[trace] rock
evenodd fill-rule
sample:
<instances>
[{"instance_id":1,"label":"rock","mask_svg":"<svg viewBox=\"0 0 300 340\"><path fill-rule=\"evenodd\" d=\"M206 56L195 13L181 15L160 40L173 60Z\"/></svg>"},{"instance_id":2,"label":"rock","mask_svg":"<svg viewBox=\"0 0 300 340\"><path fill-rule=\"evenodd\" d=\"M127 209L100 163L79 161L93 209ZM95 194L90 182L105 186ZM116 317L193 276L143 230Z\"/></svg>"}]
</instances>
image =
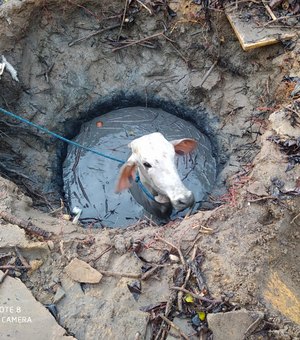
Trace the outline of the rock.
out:
<instances>
[{"instance_id":1,"label":"rock","mask_svg":"<svg viewBox=\"0 0 300 340\"><path fill-rule=\"evenodd\" d=\"M247 187L247 191L252 194L259 196L268 196L268 194L265 187L261 182L257 181L256 181L252 183Z\"/></svg>"},{"instance_id":2,"label":"rock","mask_svg":"<svg viewBox=\"0 0 300 340\"><path fill-rule=\"evenodd\" d=\"M272 127L275 131L278 134L282 136L286 135L290 137L297 138L299 137L300 132L300 128L295 125L294 128L291 124L284 111L277 111L279 112L275 112L270 115L269 119L272 123Z\"/></svg>"},{"instance_id":3,"label":"rock","mask_svg":"<svg viewBox=\"0 0 300 340\"><path fill-rule=\"evenodd\" d=\"M49 249L46 242L34 242L27 239L24 230L20 228L16 225L8 224L4 227L0 228L0 247L3 251L3 249L8 250L17 246L24 257L31 259L35 259L49 254Z\"/></svg>"},{"instance_id":4,"label":"rock","mask_svg":"<svg viewBox=\"0 0 300 340\"><path fill-rule=\"evenodd\" d=\"M241 310L224 313L207 314L207 319L209 327L213 333L214 340L222 340L226 339L235 340L239 340L244 339L245 333L249 327L253 322L259 318L263 318L264 314L261 312L251 312L244 309Z\"/></svg>"},{"instance_id":5,"label":"rock","mask_svg":"<svg viewBox=\"0 0 300 340\"><path fill-rule=\"evenodd\" d=\"M66 330L57 324L54 318L44 306L36 300L24 284L18 279L7 276L1 285L0 305L1 327L1 338L10 339L58 339L75 339L72 337L66 335Z\"/></svg>"},{"instance_id":6,"label":"rock","mask_svg":"<svg viewBox=\"0 0 300 340\"><path fill-rule=\"evenodd\" d=\"M180 259L178 256L171 254L169 255L170 261L177 263L181 260Z\"/></svg>"},{"instance_id":7,"label":"rock","mask_svg":"<svg viewBox=\"0 0 300 340\"><path fill-rule=\"evenodd\" d=\"M49 250L53 250L54 248L54 242L52 240L48 240L47 243Z\"/></svg>"},{"instance_id":8,"label":"rock","mask_svg":"<svg viewBox=\"0 0 300 340\"><path fill-rule=\"evenodd\" d=\"M101 289L95 285L90 285L83 291L80 284L70 279L66 274L61 277L61 283L66 294L65 298L60 301L59 305L60 321L75 334L76 338L81 339L133 339L138 331L141 335L141 339L150 339L145 336L150 313L139 311L139 307L144 305L136 302L129 291L127 285L131 280L123 277L116 286L116 278L106 277L101 284Z\"/></svg>"},{"instance_id":9,"label":"rock","mask_svg":"<svg viewBox=\"0 0 300 340\"><path fill-rule=\"evenodd\" d=\"M83 283L99 283L102 277L102 274L100 273L85 262L76 258L75 257L65 268L65 272L66 270L67 275L75 281Z\"/></svg>"},{"instance_id":10,"label":"rock","mask_svg":"<svg viewBox=\"0 0 300 340\"><path fill-rule=\"evenodd\" d=\"M62 287L60 286L59 286L54 297L53 302L55 304L61 300L66 294Z\"/></svg>"},{"instance_id":11,"label":"rock","mask_svg":"<svg viewBox=\"0 0 300 340\"><path fill-rule=\"evenodd\" d=\"M188 340L197 340L198 338L195 334L195 336L192 335L196 333L195 331L191 325L191 321L188 319L180 319L182 318L175 317L173 321L174 324L179 327L182 332L190 339ZM172 328L169 333L167 337L167 340L174 340L180 338L180 336L177 331Z\"/></svg>"}]
</instances>

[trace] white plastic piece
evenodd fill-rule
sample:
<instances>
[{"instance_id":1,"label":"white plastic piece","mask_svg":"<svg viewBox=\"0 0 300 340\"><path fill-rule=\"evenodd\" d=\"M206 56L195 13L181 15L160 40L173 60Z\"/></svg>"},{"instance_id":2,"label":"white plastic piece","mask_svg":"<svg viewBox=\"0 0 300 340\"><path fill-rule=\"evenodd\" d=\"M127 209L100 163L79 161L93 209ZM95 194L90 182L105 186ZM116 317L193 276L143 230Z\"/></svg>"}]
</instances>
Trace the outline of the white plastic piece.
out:
<instances>
[{"instance_id":1,"label":"white plastic piece","mask_svg":"<svg viewBox=\"0 0 300 340\"><path fill-rule=\"evenodd\" d=\"M11 74L12 79L18 82L19 82L19 80L17 76L17 72L13 66L8 62L4 56L3 54L2 57L2 63L4 63L7 71Z\"/></svg>"}]
</instances>

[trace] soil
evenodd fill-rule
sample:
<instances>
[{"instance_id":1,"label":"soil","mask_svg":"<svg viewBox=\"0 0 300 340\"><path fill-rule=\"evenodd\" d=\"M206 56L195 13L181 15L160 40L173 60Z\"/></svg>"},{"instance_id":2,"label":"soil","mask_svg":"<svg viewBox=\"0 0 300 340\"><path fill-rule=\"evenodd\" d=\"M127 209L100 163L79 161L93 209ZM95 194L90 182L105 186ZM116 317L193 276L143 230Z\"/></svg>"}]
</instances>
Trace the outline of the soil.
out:
<instances>
[{"instance_id":1,"label":"soil","mask_svg":"<svg viewBox=\"0 0 300 340\"><path fill-rule=\"evenodd\" d=\"M203 13L195 11L195 5L182 9L176 7L178 17L172 18L162 4L152 16L146 8L134 4L128 9L124 27L112 29L75 43L76 39L108 26L117 25L123 17L124 1L52 1L34 0L18 1L12 0L0 5L0 51L18 72L19 83L5 70L0 79L0 106L68 138L73 138L79 131L81 124L113 109L134 106L158 107L192 122L210 138L218 165L218 177L209 199L196 214L160 227L150 220L140 221L125 229L102 229L84 228L67 220L70 212L63 205L62 165L67 149L62 143L35 129L8 118L1 113L0 128L0 196L0 210L53 233L49 241L29 231L25 234L15 223L0 219L0 239L1 253L9 253L17 246L30 264L40 263L30 271L10 270L9 275L20 277L38 301L46 305L55 303L58 313L57 322L71 335L78 339L151 339L150 315L138 308L172 300L173 277L182 266L180 261L169 262L142 282L142 294L137 302L126 286L135 280L124 273L139 274L143 263L136 255L135 244L142 243L141 258L157 264L166 248L178 256L176 249L160 239L179 247L186 261L190 259L196 245L205 258L201 270L211 297L228 302L232 308L264 312L264 318L250 339L298 339L300 335L299 216L299 164L288 165L287 156L270 137L277 135L282 139L295 142L300 135L299 120L299 97L290 95L300 77L300 43L295 39L292 51L279 44L247 52L242 50L222 11L212 11L210 32ZM104 274L98 284L81 284L71 279L64 270L73 258L79 258ZM147 45L132 46L116 45L116 38L137 40L163 31L165 24L167 40L162 34ZM55 295L60 287L66 295L56 302ZM203 83L204 74L214 65L208 77ZM175 303L170 318L178 311ZM112 276L104 271L125 274ZM192 279L188 286L192 290L195 284Z\"/></svg>"}]
</instances>

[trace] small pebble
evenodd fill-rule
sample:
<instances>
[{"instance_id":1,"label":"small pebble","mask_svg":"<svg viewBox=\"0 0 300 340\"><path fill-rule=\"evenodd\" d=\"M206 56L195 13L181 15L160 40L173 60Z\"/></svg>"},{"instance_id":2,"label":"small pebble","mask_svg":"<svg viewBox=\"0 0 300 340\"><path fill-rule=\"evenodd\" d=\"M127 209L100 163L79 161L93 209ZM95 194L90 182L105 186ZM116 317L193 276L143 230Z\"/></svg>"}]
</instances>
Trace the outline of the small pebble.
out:
<instances>
[{"instance_id":1,"label":"small pebble","mask_svg":"<svg viewBox=\"0 0 300 340\"><path fill-rule=\"evenodd\" d=\"M54 249L54 242L52 240L48 240L47 243L49 249L52 250Z\"/></svg>"}]
</instances>

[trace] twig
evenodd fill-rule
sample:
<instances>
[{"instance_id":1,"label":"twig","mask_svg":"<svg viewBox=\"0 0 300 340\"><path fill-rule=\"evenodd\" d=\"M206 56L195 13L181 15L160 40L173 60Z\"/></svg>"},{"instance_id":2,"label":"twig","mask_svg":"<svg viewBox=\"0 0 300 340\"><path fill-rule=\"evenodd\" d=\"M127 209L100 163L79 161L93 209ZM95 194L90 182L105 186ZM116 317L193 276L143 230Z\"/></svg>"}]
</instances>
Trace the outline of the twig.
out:
<instances>
[{"instance_id":1,"label":"twig","mask_svg":"<svg viewBox=\"0 0 300 340\"><path fill-rule=\"evenodd\" d=\"M292 109L288 107L284 107L284 109L286 109L291 112L294 113L300 118L300 113L295 110Z\"/></svg>"},{"instance_id":2,"label":"twig","mask_svg":"<svg viewBox=\"0 0 300 340\"><path fill-rule=\"evenodd\" d=\"M23 266L7 265L2 265L4 266L0 266L0 269L28 269L27 267L22 265Z\"/></svg>"},{"instance_id":3,"label":"twig","mask_svg":"<svg viewBox=\"0 0 300 340\"><path fill-rule=\"evenodd\" d=\"M189 337L183 332L182 331L178 326L173 323L173 322L163 315L159 315L160 317L161 318L171 327L175 329L180 335L180 336L186 340L189 340Z\"/></svg>"},{"instance_id":4,"label":"twig","mask_svg":"<svg viewBox=\"0 0 300 340\"><path fill-rule=\"evenodd\" d=\"M268 22L263 25L263 27L265 27L275 22L283 20L292 18L296 18L300 16L300 14L296 14L298 15L289 16L285 16L279 17L274 20Z\"/></svg>"},{"instance_id":5,"label":"twig","mask_svg":"<svg viewBox=\"0 0 300 340\"><path fill-rule=\"evenodd\" d=\"M291 223L294 223L297 225L296 221L295 223L296 220L300 215L300 213L299 213L292 219Z\"/></svg>"},{"instance_id":6,"label":"twig","mask_svg":"<svg viewBox=\"0 0 300 340\"><path fill-rule=\"evenodd\" d=\"M264 200L271 199L275 200L273 199L278 199L277 197L271 196L263 196L265 197L260 197L255 199L249 200L247 201L251 203L258 202Z\"/></svg>"},{"instance_id":7,"label":"twig","mask_svg":"<svg viewBox=\"0 0 300 340\"><path fill-rule=\"evenodd\" d=\"M192 246L191 246L187 252L188 255L192 249L195 249L195 247L198 242L202 236L200 230L198 232L199 235L197 236L193 242ZM200 227L203 228L203 226Z\"/></svg>"},{"instance_id":8,"label":"twig","mask_svg":"<svg viewBox=\"0 0 300 340\"><path fill-rule=\"evenodd\" d=\"M136 0L140 5L146 9L149 13L151 16L153 14L150 8L147 7L142 1L138 0Z\"/></svg>"},{"instance_id":9,"label":"twig","mask_svg":"<svg viewBox=\"0 0 300 340\"><path fill-rule=\"evenodd\" d=\"M151 39L157 37L164 35L163 32L159 32L161 33L157 33L147 37L137 40L127 44L127 45L117 47L113 49L112 48L112 52L114 52L118 50L126 48L130 46L132 46Z\"/></svg>"},{"instance_id":10,"label":"twig","mask_svg":"<svg viewBox=\"0 0 300 340\"><path fill-rule=\"evenodd\" d=\"M221 301L223 300L211 299L207 298L189 291L189 290L179 287L171 287L170 289L181 291L187 294L189 294L195 298L199 300L215 304L223 302Z\"/></svg>"},{"instance_id":11,"label":"twig","mask_svg":"<svg viewBox=\"0 0 300 340\"><path fill-rule=\"evenodd\" d=\"M182 303L183 295L183 291L179 291L178 293L177 300L178 308L181 313L183 309ZM183 289L185 289L187 284L190 277L191 271L191 267L189 267L183 284L181 287ZM195 259L198 247L199 246L195 245L194 244L193 251L191 258L191 261L195 261L193 260Z\"/></svg>"},{"instance_id":12,"label":"twig","mask_svg":"<svg viewBox=\"0 0 300 340\"><path fill-rule=\"evenodd\" d=\"M25 268L27 269L31 269L31 266L30 265L20 252L17 246L14 247L15 249L16 254L22 263Z\"/></svg>"},{"instance_id":13,"label":"twig","mask_svg":"<svg viewBox=\"0 0 300 340\"><path fill-rule=\"evenodd\" d=\"M49 212L49 215L55 214L62 211L64 208L64 203L62 199L60 200L61 202L61 206L58 208Z\"/></svg>"},{"instance_id":14,"label":"twig","mask_svg":"<svg viewBox=\"0 0 300 340\"><path fill-rule=\"evenodd\" d=\"M183 307L182 303L183 297L183 291L179 291L177 297L177 301L178 309L181 313L183 311ZM190 277L191 272L191 268L189 267L186 275L185 280L182 286L180 287L183 289L185 289L187 283Z\"/></svg>"},{"instance_id":15,"label":"twig","mask_svg":"<svg viewBox=\"0 0 300 340\"><path fill-rule=\"evenodd\" d=\"M37 77L44 76L46 80L46 82L49 82L49 76L55 64L56 63L51 63L53 64L49 66L51 67L46 68L48 69L43 72L37 75Z\"/></svg>"},{"instance_id":16,"label":"twig","mask_svg":"<svg viewBox=\"0 0 300 340\"><path fill-rule=\"evenodd\" d=\"M113 246L108 246L105 250L100 253L95 259L92 259L93 262L97 262L102 256L113 248Z\"/></svg>"},{"instance_id":17,"label":"twig","mask_svg":"<svg viewBox=\"0 0 300 340\"><path fill-rule=\"evenodd\" d=\"M99 17L94 13L87 8L79 4L77 4L70 0L68 0L69 4L70 2L71 4L83 9L85 11L89 14L96 18L97 19L99 19Z\"/></svg>"},{"instance_id":18,"label":"twig","mask_svg":"<svg viewBox=\"0 0 300 340\"><path fill-rule=\"evenodd\" d=\"M167 244L176 250L179 255L181 262L185 267L186 263L186 262L184 258L180 248L175 246L175 245L169 242L158 236L155 236L155 239L163 242Z\"/></svg>"},{"instance_id":19,"label":"twig","mask_svg":"<svg viewBox=\"0 0 300 340\"><path fill-rule=\"evenodd\" d=\"M202 86L212 71L217 64L219 60L218 58L212 65L208 71L206 73L200 83L199 86L200 87Z\"/></svg>"},{"instance_id":20,"label":"twig","mask_svg":"<svg viewBox=\"0 0 300 340\"><path fill-rule=\"evenodd\" d=\"M116 24L97 31L92 33L88 35L75 40L74 41L69 43L68 46L70 47L81 41L86 40L94 36L102 33L106 31L114 29L121 26L119 25L121 24Z\"/></svg>"},{"instance_id":21,"label":"twig","mask_svg":"<svg viewBox=\"0 0 300 340\"><path fill-rule=\"evenodd\" d=\"M128 5L128 0L125 0L125 5L123 13L122 20L120 27L119 33L118 34L117 41L119 41L122 31L126 16L127 9Z\"/></svg>"},{"instance_id":22,"label":"twig","mask_svg":"<svg viewBox=\"0 0 300 340\"><path fill-rule=\"evenodd\" d=\"M185 58L185 57L181 52L174 44L174 42L169 39L169 38L164 35L164 36L170 43L174 49L178 54L184 61L187 65L189 62L187 58Z\"/></svg>"},{"instance_id":23,"label":"twig","mask_svg":"<svg viewBox=\"0 0 300 340\"><path fill-rule=\"evenodd\" d=\"M29 222L19 219L12 215L6 212L2 211L0 213L0 217L1 217L6 221L12 224L18 225L19 227L24 229L28 232L29 232L38 236L41 236L45 238L49 238L51 237L51 233L44 230L34 225L30 222Z\"/></svg>"},{"instance_id":24,"label":"twig","mask_svg":"<svg viewBox=\"0 0 300 340\"><path fill-rule=\"evenodd\" d=\"M115 272L100 270L98 270L102 275L116 277L124 277L136 279L140 279L141 278L141 274L124 273L119 272Z\"/></svg>"},{"instance_id":25,"label":"twig","mask_svg":"<svg viewBox=\"0 0 300 340\"><path fill-rule=\"evenodd\" d=\"M259 316L247 329L244 334L244 336L245 340L249 336L255 331L261 322L263 318L262 316Z\"/></svg>"},{"instance_id":26,"label":"twig","mask_svg":"<svg viewBox=\"0 0 300 340\"><path fill-rule=\"evenodd\" d=\"M271 9L270 6L263 1L263 4L271 18L272 18L273 21L276 21L277 18L274 13Z\"/></svg>"},{"instance_id":27,"label":"twig","mask_svg":"<svg viewBox=\"0 0 300 340\"><path fill-rule=\"evenodd\" d=\"M8 275L9 271L9 269L6 269L6 270L3 274L0 279L0 285L4 280L7 275Z\"/></svg>"},{"instance_id":28,"label":"twig","mask_svg":"<svg viewBox=\"0 0 300 340\"><path fill-rule=\"evenodd\" d=\"M158 268L160 268L165 267L170 265L168 264L166 265L157 265L152 268L146 272L141 276L141 280L145 280L149 278L148 277L152 275Z\"/></svg>"}]
</instances>

